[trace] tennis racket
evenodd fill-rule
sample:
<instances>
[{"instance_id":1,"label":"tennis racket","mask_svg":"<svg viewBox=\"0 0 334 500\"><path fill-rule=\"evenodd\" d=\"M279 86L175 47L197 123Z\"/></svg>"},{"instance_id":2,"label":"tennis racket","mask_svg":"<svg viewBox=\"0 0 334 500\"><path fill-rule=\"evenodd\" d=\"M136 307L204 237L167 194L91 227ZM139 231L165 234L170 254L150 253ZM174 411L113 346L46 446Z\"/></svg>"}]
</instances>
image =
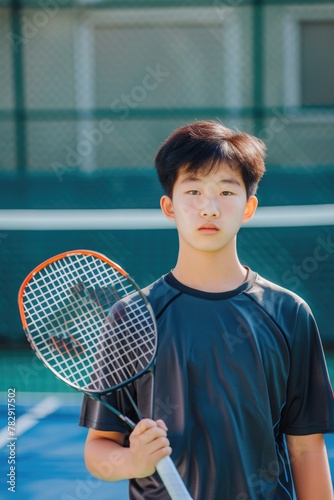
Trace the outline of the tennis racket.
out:
<instances>
[{"instance_id":1,"label":"tennis racket","mask_svg":"<svg viewBox=\"0 0 334 500\"><path fill-rule=\"evenodd\" d=\"M19 309L22 322L27 338L38 357L60 380L103 404L133 429L135 425L133 421L103 400L101 396L123 387L136 411L140 415L138 408L125 387L153 368L156 355L158 338L154 314L145 296L131 277L118 265L103 255L96 252L84 250L76 250L59 254L37 266L26 278L20 287L19 296ZM171 458L168 456L159 461L156 468L172 500L192 500Z\"/></svg>"}]
</instances>

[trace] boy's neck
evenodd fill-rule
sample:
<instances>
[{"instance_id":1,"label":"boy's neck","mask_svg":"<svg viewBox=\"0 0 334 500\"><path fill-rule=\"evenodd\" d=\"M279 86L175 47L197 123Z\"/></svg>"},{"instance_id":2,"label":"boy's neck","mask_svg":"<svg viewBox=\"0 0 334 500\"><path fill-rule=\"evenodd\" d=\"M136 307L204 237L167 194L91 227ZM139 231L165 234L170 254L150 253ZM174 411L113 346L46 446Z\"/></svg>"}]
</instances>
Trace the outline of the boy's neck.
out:
<instances>
[{"instance_id":1,"label":"boy's neck","mask_svg":"<svg viewBox=\"0 0 334 500\"><path fill-rule=\"evenodd\" d=\"M177 263L172 272L174 276L177 280L185 285L198 290L209 292L223 292L235 289L243 283L247 278L248 270L242 266L235 251L233 252L220 252L216 253L208 252L206 253L194 251L186 254L180 252L178 258Z\"/></svg>"}]
</instances>

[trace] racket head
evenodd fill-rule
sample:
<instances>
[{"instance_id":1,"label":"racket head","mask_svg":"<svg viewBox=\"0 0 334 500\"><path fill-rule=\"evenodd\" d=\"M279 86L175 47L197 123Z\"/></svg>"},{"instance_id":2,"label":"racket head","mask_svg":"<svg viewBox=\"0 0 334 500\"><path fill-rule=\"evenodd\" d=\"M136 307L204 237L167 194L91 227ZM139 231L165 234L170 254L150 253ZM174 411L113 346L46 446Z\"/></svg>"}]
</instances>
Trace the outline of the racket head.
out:
<instances>
[{"instance_id":1,"label":"racket head","mask_svg":"<svg viewBox=\"0 0 334 500\"><path fill-rule=\"evenodd\" d=\"M77 390L88 393L105 394L129 384L151 368L156 355L157 345L157 330L154 314L146 297L132 278L117 264L102 254L88 250L73 250L56 255L36 267L25 279L20 287L18 299L21 321L29 343L43 363L61 380Z\"/></svg>"}]
</instances>

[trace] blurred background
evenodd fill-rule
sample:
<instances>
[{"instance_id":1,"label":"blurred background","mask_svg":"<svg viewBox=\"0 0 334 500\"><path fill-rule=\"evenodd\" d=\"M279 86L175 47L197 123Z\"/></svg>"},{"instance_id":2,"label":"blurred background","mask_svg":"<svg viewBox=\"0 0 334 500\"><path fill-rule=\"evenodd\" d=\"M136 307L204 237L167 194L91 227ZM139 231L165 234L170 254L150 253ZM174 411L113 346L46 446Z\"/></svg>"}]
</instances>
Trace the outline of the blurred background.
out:
<instances>
[{"instance_id":1,"label":"blurred background","mask_svg":"<svg viewBox=\"0 0 334 500\"><path fill-rule=\"evenodd\" d=\"M18 314L17 295L23 279L40 262L62 251L84 248L100 251L119 263L143 286L169 271L175 262L177 249L176 231L158 218L161 191L153 166L154 155L162 141L177 127L198 119L218 119L229 127L240 129L260 137L268 147L267 172L259 187L260 217L239 232L239 251L242 262L266 277L298 293L309 303L318 322L331 374L334 379L334 342L333 319L334 279L334 2L267 0L103 0L0 0L0 300L1 394L5 396L9 387L16 388L20 415L29 414L34 393L37 405L46 393L62 394L69 391L35 360L27 345ZM48 476L50 467L35 476L28 473L36 437L32 426L26 430L21 442L21 494L26 498L74 498L74 490L83 468L79 458L77 470L60 491ZM79 408L74 395L68 401L57 399L56 408L72 408L63 421L76 426ZM103 486L99 485L96 496L103 499ZM36 478L34 485L27 486L32 476ZM140 214L140 228L135 214Z\"/></svg>"}]
</instances>

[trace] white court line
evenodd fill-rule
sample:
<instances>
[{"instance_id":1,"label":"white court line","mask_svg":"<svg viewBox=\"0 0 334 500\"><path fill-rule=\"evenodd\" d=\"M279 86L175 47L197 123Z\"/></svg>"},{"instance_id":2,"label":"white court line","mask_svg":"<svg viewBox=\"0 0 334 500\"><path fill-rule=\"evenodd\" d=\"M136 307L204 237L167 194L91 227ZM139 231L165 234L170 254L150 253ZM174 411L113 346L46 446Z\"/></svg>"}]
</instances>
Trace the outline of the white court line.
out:
<instances>
[{"instance_id":1,"label":"white court line","mask_svg":"<svg viewBox=\"0 0 334 500\"><path fill-rule=\"evenodd\" d=\"M7 426L0 430L0 448L1 448L8 444L9 441L19 437L28 430L37 425L40 420L51 414L57 410L61 405L61 398L54 396L49 396L44 399L37 404L33 407L26 413L22 415L16 419L15 432L15 436L10 436L8 430Z\"/></svg>"},{"instance_id":2,"label":"white court line","mask_svg":"<svg viewBox=\"0 0 334 500\"><path fill-rule=\"evenodd\" d=\"M132 230L155 229L174 229L175 225L164 217L160 209L129 209L119 210L115 209L57 210L12 210L2 209L0 213L0 230ZM244 225L245 228L264 227L300 227L334 225L334 204L321 204L319 205L304 205L270 206L259 207L253 219Z\"/></svg>"}]
</instances>

